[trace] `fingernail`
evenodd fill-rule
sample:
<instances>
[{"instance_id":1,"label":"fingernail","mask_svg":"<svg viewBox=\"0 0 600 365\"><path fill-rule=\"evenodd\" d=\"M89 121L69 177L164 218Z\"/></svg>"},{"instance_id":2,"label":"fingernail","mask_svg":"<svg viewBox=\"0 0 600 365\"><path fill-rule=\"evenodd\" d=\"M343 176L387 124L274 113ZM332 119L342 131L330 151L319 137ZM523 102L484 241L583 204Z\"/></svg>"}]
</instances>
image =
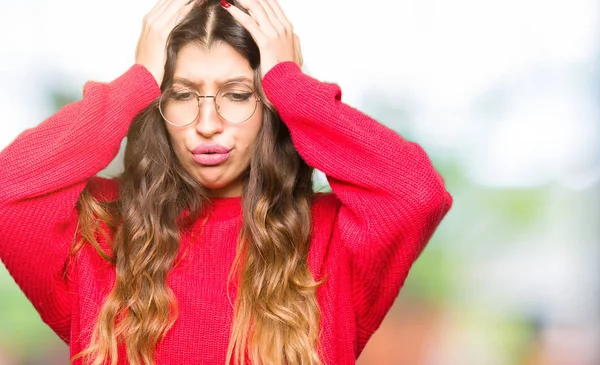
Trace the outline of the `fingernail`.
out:
<instances>
[{"instance_id":1,"label":"fingernail","mask_svg":"<svg viewBox=\"0 0 600 365\"><path fill-rule=\"evenodd\" d=\"M230 3L225 0L221 0L221 4L224 8L228 8L232 5Z\"/></svg>"}]
</instances>

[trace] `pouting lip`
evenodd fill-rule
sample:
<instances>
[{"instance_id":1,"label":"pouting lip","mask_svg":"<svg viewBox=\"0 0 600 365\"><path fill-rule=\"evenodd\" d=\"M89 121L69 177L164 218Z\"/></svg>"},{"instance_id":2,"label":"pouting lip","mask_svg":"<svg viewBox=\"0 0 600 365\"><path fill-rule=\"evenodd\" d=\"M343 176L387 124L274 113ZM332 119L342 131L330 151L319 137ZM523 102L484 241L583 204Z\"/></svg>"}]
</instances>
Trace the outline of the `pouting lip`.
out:
<instances>
[{"instance_id":1,"label":"pouting lip","mask_svg":"<svg viewBox=\"0 0 600 365\"><path fill-rule=\"evenodd\" d=\"M208 153L225 154L231 151L231 149L218 144L202 144L197 146L193 149L191 151L192 154L204 154Z\"/></svg>"}]
</instances>

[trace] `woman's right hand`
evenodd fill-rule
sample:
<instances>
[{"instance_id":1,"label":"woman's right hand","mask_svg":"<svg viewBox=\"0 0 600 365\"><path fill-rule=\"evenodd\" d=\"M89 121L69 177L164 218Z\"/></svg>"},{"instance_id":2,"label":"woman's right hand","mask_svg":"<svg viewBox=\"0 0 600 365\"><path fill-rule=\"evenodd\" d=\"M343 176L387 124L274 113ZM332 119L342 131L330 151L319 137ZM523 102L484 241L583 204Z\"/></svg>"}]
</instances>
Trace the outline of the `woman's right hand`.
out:
<instances>
[{"instance_id":1,"label":"woman's right hand","mask_svg":"<svg viewBox=\"0 0 600 365\"><path fill-rule=\"evenodd\" d=\"M166 59L166 43L169 35L173 28L186 16L196 3L196 0L159 0L152 10L144 17L142 32L137 44L136 53L136 63L145 67L154 77L160 86L164 75L164 70Z\"/></svg>"}]
</instances>

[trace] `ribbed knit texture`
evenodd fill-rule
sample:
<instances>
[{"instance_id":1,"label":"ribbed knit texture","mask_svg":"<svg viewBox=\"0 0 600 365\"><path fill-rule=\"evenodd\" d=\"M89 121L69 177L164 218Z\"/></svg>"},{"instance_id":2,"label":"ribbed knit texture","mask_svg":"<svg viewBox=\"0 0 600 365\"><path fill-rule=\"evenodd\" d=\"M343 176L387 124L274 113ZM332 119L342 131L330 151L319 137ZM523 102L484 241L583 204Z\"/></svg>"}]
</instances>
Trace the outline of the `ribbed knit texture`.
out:
<instances>
[{"instance_id":1,"label":"ribbed knit texture","mask_svg":"<svg viewBox=\"0 0 600 365\"><path fill-rule=\"evenodd\" d=\"M308 260L310 269L317 280L326 277L326 282L318 290L322 328L321 343L324 363L331 365L353 364L395 300L412 265L451 206L452 199L423 149L341 101L341 91L337 85L320 82L302 73L295 63L284 62L269 71L263 81L265 92L289 128L296 148L308 164L325 172L334 194L321 194L313 204L313 232ZM0 154L0 259L46 323L70 346L72 355L82 350L88 343L101 304L115 282L114 268L99 257L91 247L84 248L75 263L66 260L74 238L77 219L76 200L90 179L96 180L104 197L118 197L115 181L95 177L115 156L134 116L161 94L158 85L144 66L135 65L112 83L86 83L83 99L67 106L35 128L25 131ZM227 278L235 255L236 243L241 226L241 197L215 199L215 210L205 227L182 237L182 247L188 250L182 261L169 275L168 283L177 297L180 313L178 320L156 351L156 365L205 364L224 364L232 321L233 310L227 298ZM118 364L128 364L122 355ZM68 276L61 275L66 267Z\"/></svg>"}]
</instances>

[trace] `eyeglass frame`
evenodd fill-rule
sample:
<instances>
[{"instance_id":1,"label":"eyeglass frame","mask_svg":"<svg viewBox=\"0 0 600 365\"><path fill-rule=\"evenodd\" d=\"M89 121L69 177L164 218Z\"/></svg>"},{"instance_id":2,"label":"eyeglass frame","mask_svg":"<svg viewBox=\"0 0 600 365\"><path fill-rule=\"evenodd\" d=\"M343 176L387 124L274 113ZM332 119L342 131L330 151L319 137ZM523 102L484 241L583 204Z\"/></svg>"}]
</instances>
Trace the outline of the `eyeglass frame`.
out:
<instances>
[{"instance_id":1,"label":"eyeglass frame","mask_svg":"<svg viewBox=\"0 0 600 365\"><path fill-rule=\"evenodd\" d=\"M198 113L194 119L189 123L181 125L172 123L164 116L161 105L164 92L160 95L158 106L159 112L164 120L166 122L171 125L175 127L186 127L194 123L198 118L200 114L201 110L201 106L200 99L207 99L212 98L214 102L214 107L219 117L228 123L236 125L243 123L250 119L256 111L258 103L262 101L253 88L242 82L236 81L231 81L220 86L215 94L216 95L200 95L194 91L190 86L184 85L182 86L195 95L197 100L198 106ZM249 117L244 120L240 122L231 122L222 116L217 108L217 104L215 98L221 91L224 88L229 85L242 85L249 88L254 96L256 101L256 104L252 113ZM167 91L173 88L173 85L171 85L164 91Z\"/></svg>"}]
</instances>

